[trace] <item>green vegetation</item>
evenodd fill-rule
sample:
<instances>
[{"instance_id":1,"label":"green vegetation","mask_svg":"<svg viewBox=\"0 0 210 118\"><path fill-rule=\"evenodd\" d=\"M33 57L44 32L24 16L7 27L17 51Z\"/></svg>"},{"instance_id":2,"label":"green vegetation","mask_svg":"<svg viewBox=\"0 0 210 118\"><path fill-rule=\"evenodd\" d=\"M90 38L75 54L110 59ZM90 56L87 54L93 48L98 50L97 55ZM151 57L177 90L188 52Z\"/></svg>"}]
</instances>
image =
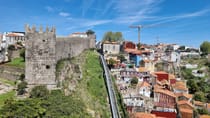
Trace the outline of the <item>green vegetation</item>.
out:
<instances>
[{"instance_id":1,"label":"green vegetation","mask_svg":"<svg viewBox=\"0 0 210 118\"><path fill-rule=\"evenodd\" d=\"M12 61L6 64L7 65L17 67L24 68L25 64L24 59L21 57L17 57L19 58L15 58L11 60Z\"/></svg>"},{"instance_id":2,"label":"green vegetation","mask_svg":"<svg viewBox=\"0 0 210 118\"><path fill-rule=\"evenodd\" d=\"M137 85L138 81L138 78L135 77L131 79L131 85L133 86Z\"/></svg>"},{"instance_id":3,"label":"green vegetation","mask_svg":"<svg viewBox=\"0 0 210 118\"><path fill-rule=\"evenodd\" d=\"M17 93L18 95L22 95L27 92L26 91L25 89L27 88L27 82L23 81L22 81L18 84L17 89Z\"/></svg>"},{"instance_id":4,"label":"green vegetation","mask_svg":"<svg viewBox=\"0 0 210 118\"><path fill-rule=\"evenodd\" d=\"M25 60L25 49L24 48L20 50L20 55L19 56L23 58L24 62Z\"/></svg>"},{"instance_id":5,"label":"green vegetation","mask_svg":"<svg viewBox=\"0 0 210 118\"><path fill-rule=\"evenodd\" d=\"M64 117L80 118L85 117L85 118L100 117L106 118L111 117L107 94L103 76L103 70L99 60L99 56L96 52L92 51L86 51L80 55L70 60L66 59L61 61L57 64L57 68L61 71L64 66L70 63L65 63L66 61L70 61L73 63L77 63L81 66L82 72L82 79L75 83L78 84L77 85L74 91L67 95L66 96L65 90L54 90L50 92L47 90L45 86L38 86L32 89L30 93L30 97L23 100L18 100L8 99L14 96L15 92L9 97L1 97L0 98L5 98L1 104L3 105L0 111L0 117L53 117L57 118ZM66 83L78 80L71 79L65 80ZM79 67L75 65L75 71L79 69Z\"/></svg>"},{"instance_id":6,"label":"green vegetation","mask_svg":"<svg viewBox=\"0 0 210 118\"><path fill-rule=\"evenodd\" d=\"M8 84L12 86L15 86L15 82L11 80L0 78L0 82L4 84Z\"/></svg>"},{"instance_id":7,"label":"green vegetation","mask_svg":"<svg viewBox=\"0 0 210 118\"><path fill-rule=\"evenodd\" d=\"M89 29L89 30L86 31L86 33L89 37L89 35L93 35L95 32L94 31Z\"/></svg>"},{"instance_id":8,"label":"green vegetation","mask_svg":"<svg viewBox=\"0 0 210 118\"><path fill-rule=\"evenodd\" d=\"M37 86L33 88L30 93L30 98L43 98L48 97L49 93L49 90L45 87L47 86Z\"/></svg>"},{"instance_id":9,"label":"green vegetation","mask_svg":"<svg viewBox=\"0 0 210 118\"><path fill-rule=\"evenodd\" d=\"M123 39L124 41L123 36L121 32L114 32L108 31L110 32L106 32L103 38L103 42L106 41L112 42L123 41Z\"/></svg>"},{"instance_id":10,"label":"green vegetation","mask_svg":"<svg viewBox=\"0 0 210 118\"><path fill-rule=\"evenodd\" d=\"M81 98L86 105L88 110L90 111L94 111L95 113L95 115L99 115L102 117L109 117L111 116L107 99L108 99L108 97L107 93L103 76L103 70L100 63L99 59L99 55L96 52L92 51L86 51L78 58L81 58L85 60L82 64L82 68L83 78L79 83L78 87L76 91L76 94L72 94L77 98Z\"/></svg>"},{"instance_id":11,"label":"green vegetation","mask_svg":"<svg viewBox=\"0 0 210 118\"><path fill-rule=\"evenodd\" d=\"M5 101L9 99L14 97L15 96L15 92L13 89L12 91L2 94L0 94L0 108L3 106ZM15 82L11 80L4 79L0 78L0 82L4 84L7 84L11 86L15 86Z\"/></svg>"},{"instance_id":12,"label":"green vegetation","mask_svg":"<svg viewBox=\"0 0 210 118\"><path fill-rule=\"evenodd\" d=\"M4 105L5 101L8 101L6 100L14 98L15 94L15 91L14 90L3 94L0 94L0 108Z\"/></svg>"},{"instance_id":13,"label":"green vegetation","mask_svg":"<svg viewBox=\"0 0 210 118\"><path fill-rule=\"evenodd\" d=\"M183 62L185 64L189 63L192 64L196 64L199 66L195 69L198 70L198 73L205 73L206 76L204 77L196 77L192 74L192 70L194 69L188 69L184 67L181 68L181 74L183 78L187 80L187 85L189 89L189 93L194 95L193 99L196 100L204 102L210 102L210 82L208 76L209 78L209 69L208 62L206 58L202 57L203 58L193 58L184 59ZM201 69L202 68L204 69Z\"/></svg>"},{"instance_id":14,"label":"green vegetation","mask_svg":"<svg viewBox=\"0 0 210 118\"><path fill-rule=\"evenodd\" d=\"M200 50L201 50L203 55L206 55L210 53L210 42L206 41L204 41L200 46Z\"/></svg>"},{"instance_id":15,"label":"green vegetation","mask_svg":"<svg viewBox=\"0 0 210 118\"><path fill-rule=\"evenodd\" d=\"M84 104L77 98L76 98L69 96L64 96L64 95L61 91L55 90L51 92L51 93L47 99L32 98L28 98L24 100L20 100L16 101L11 99L6 101L5 104L0 111L1 114L0 115L2 117L52 117L52 116L56 118L63 117L70 117L77 118L85 116L88 117L86 118L90 117L85 110Z\"/></svg>"},{"instance_id":16,"label":"green vegetation","mask_svg":"<svg viewBox=\"0 0 210 118\"><path fill-rule=\"evenodd\" d=\"M129 117L127 111L126 112L126 107L123 101L123 99L121 93L118 91L117 86L115 83L115 80L113 76L112 79L112 80L114 84L114 87L116 95L118 108L119 109L120 115L122 118L128 118Z\"/></svg>"}]
</instances>

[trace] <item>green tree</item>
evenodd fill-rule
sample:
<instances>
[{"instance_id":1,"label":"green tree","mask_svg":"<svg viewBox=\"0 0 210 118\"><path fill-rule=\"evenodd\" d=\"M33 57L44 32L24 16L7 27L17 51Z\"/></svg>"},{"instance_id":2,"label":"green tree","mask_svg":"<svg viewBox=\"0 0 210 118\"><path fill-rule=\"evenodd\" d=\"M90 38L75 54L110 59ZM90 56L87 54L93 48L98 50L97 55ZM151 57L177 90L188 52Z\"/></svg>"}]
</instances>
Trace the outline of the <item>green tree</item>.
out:
<instances>
[{"instance_id":1,"label":"green tree","mask_svg":"<svg viewBox=\"0 0 210 118\"><path fill-rule=\"evenodd\" d=\"M136 85L138 82L138 78L135 77L131 79L131 85Z\"/></svg>"},{"instance_id":2,"label":"green tree","mask_svg":"<svg viewBox=\"0 0 210 118\"><path fill-rule=\"evenodd\" d=\"M121 64L123 61L126 61L125 56L121 54L116 57L120 60Z\"/></svg>"},{"instance_id":3,"label":"green tree","mask_svg":"<svg viewBox=\"0 0 210 118\"><path fill-rule=\"evenodd\" d=\"M12 51L15 50L15 46L13 45L9 45L8 48L8 50Z\"/></svg>"},{"instance_id":4,"label":"green tree","mask_svg":"<svg viewBox=\"0 0 210 118\"><path fill-rule=\"evenodd\" d=\"M205 102L206 101L205 94L204 93L200 91L201 92L197 92L195 93L193 98L195 99L193 100Z\"/></svg>"},{"instance_id":5,"label":"green tree","mask_svg":"<svg viewBox=\"0 0 210 118\"><path fill-rule=\"evenodd\" d=\"M27 92L26 91L25 89L27 88L27 82L23 81L22 81L18 84L17 89L17 93L18 95L22 95Z\"/></svg>"},{"instance_id":6,"label":"green tree","mask_svg":"<svg viewBox=\"0 0 210 118\"><path fill-rule=\"evenodd\" d=\"M47 98L49 94L49 90L45 87L47 86L36 86L31 90L30 95L30 97L33 98Z\"/></svg>"},{"instance_id":7,"label":"green tree","mask_svg":"<svg viewBox=\"0 0 210 118\"><path fill-rule=\"evenodd\" d=\"M206 55L210 53L210 42L206 41L204 41L200 46L200 50L201 50L203 55Z\"/></svg>"},{"instance_id":8,"label":"green tree","mask_svg":"<svg viewBox=\"0 0 210 118\"><path fill-rule=\"evenodd\" d=\"M208 110L204 108L200 109L197 109L198 113L201 115L208 114Z\"/></svg>"},{"instance_id":9,"label":"green tree","mask_svg":"<svg viewBox=\"0 0 210 118\"><path fill-rule=\"evenodd\" d=\"M89 37L89 35L93 35L95 32L94 31L89 29L89 30L86 31L86 33Z\"/></svg>"},{"instance_id":10,"label":"green tree","mask_svg":"<svg viewBox=\"0 0 210 118\"><path fill-rule=\"evenodd\" d=\"M121 41L123 40L123 36L121 32L114 32L108 31L110 32L106 32L104 35L103 39L103 43L105 41L114 42L118 41L116 42Z\"/></svg>"},{"instance_id":11,"label":"green tree","mask_svg":"<svg viewBox=\"0 0 210 118\"><path fill-rule=\"evenodd\" d=\"M187 81L187 85L189 88L189 93L193 94L198 91L199 91L199 88L196 82L194 81L196 80L190 79Z\"/></svg>"},{"instance_id":12,"label":"green tree","mask_svg":"<svg viewBox=\"0 0 210 118\"><path fill-rule=\"evenodd\" d=\"M23 58L25 62L25 49L21 49L20 51L20 55L19 56Z\"/></svg>"}]
</instances>

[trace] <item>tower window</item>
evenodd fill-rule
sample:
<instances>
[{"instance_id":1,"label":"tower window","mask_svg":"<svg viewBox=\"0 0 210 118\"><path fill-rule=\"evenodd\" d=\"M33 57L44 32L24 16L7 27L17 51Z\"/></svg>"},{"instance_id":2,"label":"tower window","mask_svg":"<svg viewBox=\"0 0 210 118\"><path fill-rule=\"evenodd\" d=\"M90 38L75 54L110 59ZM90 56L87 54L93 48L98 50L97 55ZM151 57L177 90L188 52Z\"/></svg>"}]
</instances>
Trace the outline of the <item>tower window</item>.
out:
<instances>
[{"instance_id":1,"label":"tower window","mask_svg":"<svg viewBox=\"0 0 210 118\"><path fill-rule=\"evenodd\" d=\"M46 69L50 69L50 66L48 65L46 65Z\"/></svg>"},{"instance_id":2,"label":"tower window","mask_svg":"<svg viewBox=\"0 0 210 118\"><path fill-rule=\"evenodd\" d=\"M47 40L42 40L44 42Z\"/></svg>"}]
</instances>

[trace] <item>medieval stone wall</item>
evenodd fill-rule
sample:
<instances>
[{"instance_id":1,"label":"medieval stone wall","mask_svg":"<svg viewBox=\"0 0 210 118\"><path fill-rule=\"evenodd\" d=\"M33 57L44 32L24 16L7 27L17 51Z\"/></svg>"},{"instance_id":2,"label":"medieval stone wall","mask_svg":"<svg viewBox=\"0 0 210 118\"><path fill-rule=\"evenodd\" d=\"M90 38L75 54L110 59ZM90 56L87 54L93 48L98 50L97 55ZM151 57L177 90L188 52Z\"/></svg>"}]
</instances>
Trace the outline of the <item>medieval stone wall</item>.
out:
<instances>
[{"instance_id":1,"label":"medieval stone wall","mask_svg":"<svg viewBox=\"0 0 210 118\"><path fill-rule=\"evenodd\" d=\"M56 79L56 62L62 59L71 58L80 54L83 50L96 47L95 46L95 38L94 36L90 36L86 38L66 37L60 37L56 38L55 29L53 28L49 31L48 27L44 33L40 27L40 31L36 31L35 27L34 26L31 30L27 25L26 30L26 56L25 65L26 63L25 70L26 80L28 83L29 87L31 86L32 87L38 85L45 85L50 89L55 88L57 84Z\"/></svg>"}]
</instances>

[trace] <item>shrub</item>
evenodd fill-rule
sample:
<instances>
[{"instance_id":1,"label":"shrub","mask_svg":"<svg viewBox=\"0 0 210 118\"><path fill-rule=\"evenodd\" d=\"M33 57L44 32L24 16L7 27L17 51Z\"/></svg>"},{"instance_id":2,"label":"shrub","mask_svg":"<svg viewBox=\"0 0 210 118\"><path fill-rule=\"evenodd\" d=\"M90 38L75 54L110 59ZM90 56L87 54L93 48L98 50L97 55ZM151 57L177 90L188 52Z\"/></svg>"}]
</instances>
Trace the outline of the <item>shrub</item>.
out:
<instances>
[{"instance_id":1,"label":"shrub","mask_svg":"<svg viewBox=\"0 0 210 118\"><path fill-rule=\"evenodd\" d=\"M49 90L45 87L47 86L37 86L33 88L30 93L30 97L33 98L47 98L49 94Z\"/></svg>"}]
</instances>

